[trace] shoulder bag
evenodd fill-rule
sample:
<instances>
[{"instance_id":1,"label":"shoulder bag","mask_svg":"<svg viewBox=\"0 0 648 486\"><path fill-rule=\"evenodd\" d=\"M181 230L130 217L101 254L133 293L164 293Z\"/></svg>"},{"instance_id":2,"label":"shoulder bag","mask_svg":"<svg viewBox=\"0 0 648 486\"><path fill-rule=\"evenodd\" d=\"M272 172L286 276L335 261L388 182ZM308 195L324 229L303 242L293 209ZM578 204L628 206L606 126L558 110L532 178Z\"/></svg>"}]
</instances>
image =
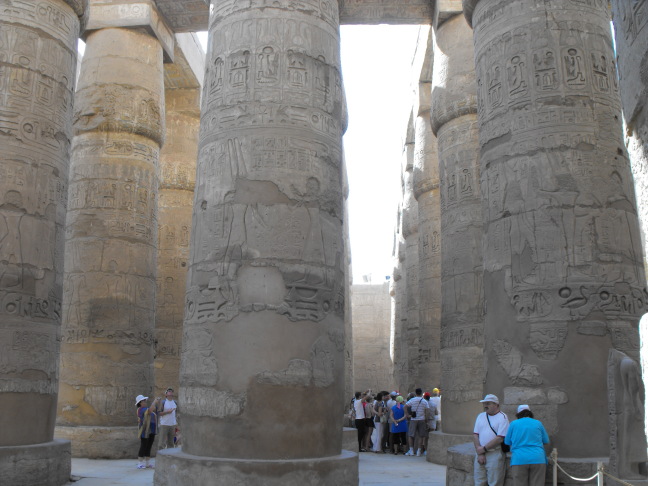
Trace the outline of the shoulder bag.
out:
<instances>
[{"instance_id":1,"label":"shoulder bag","mask_svg":"<svg viewBox=\"0 0 648 486\"><path fill-rule=\"evenodd\" d=\"M510 452L510 446L502 442L501 445L501 450L503 453L507 453ZM492 426L489 419L488 414L489 413L486 413L486 417L490 428L491 428L497 437L497 433L495 430Z\"/></svg>"}]
</instances>

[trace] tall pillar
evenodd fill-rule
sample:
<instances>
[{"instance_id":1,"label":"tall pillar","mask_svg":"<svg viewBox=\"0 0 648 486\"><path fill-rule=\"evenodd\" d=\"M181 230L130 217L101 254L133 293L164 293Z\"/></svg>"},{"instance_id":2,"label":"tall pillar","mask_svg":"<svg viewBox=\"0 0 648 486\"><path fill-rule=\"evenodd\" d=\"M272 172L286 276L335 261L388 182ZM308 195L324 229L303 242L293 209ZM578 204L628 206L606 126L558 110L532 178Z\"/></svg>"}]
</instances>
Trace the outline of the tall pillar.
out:
<instances>
[{"instance_id":1,"label":"tall pillar","mask_svg":"<svg viewBox=\"0 0 648 486\"><path fill-rule=\"evenodd\" d=\"M200 118L200 86L193 88L165 89L166 123L166 135L165 144L160 154L160 179L158 209L159 231L157 265L157 290L155 324L155 396L163 396L167 387L179 390L180 351L181 345L186 279L189 261L189 242L194 192Z\"/></svg>"},{"instance_id":2,"label":"tall pillar","mask_svg":"<svg viewBox=\"0 0 648 486\"><path fill-rule=\"evenodd\" d=\"M414 128L415 132L413 174L413 185L414 195L417 201L419 229L418 253L419 263L418 269L419 309L419 385L429 390L439 386L441 377L440 352L441 291L440 287L441 271L440 204L438 165L437 140L431 129L430 120L431 96L431 41L427 52L428 58L419 82L417 115Z\"/></svg>"},{"instance_id":3,"label":"tall pillar","mask_svg":"<svg viewBox=\"0 0 648 486\"><path fill-rule=\"evenodd\" d=\"M484 224L484 285L487 308L485 323L486 375L485 390L503 397L505 410L513 412L516 404L529 403L543 422L562 457L605 457L644 428L634 407L643 397L643 384L629 366L639 355L638 319L645 311L645 279L632 176L622 137L620 100L616 85L614 59L607 2L463 0L468 19L473 25L478 92ZM624 386L607 378L620 373L627 379ZM615 349L625 354L631 361L616 359ZM612 422L621 427L611 441ZM616 423L618 410L623 424ZM645 438L641 455L645 458Z\"/></svg>"},{"instance_id":4,"label":"tall pillar","mask_svg":"<svg viewBox=\"0 0 648 486\"><path fill-rule=\"evenodd\" d=\"M406 327L407 323L406 300L406 291L405 244L400 227L402 219L402 214L400 206L398 212L398 230L394 236L394 267L390 284L390 295L392 299L392 309L390 339L390 345L393 368L393 379L396 389L404 393L407 388L408 369L407 364L407 350Z\"/></svg>"},{"instance_id":5,"label":"tall pillar","mask_svg":"<svg viewBox=\"0 0 648 486\"><path fill-rule=\"evenodd\" d=\"M334 0L260 5L234 0L220 0L212 3L202 115L180 374L183 438L182 451L168 450L158 454L155 484L302 484L305 476L311 484L358 484L357 454L341 451L342 415L334 404L343 402L344 378L344 344L345 258L343 223L342 137L345 111L340 72L338 5Z\"/></svg>"},{"instance_id":6,"label":"tall pillar","mask_svg":"<svg viewBox=\"0 0 648 486\"><path fill-rule=\"evenodd\" d=\"M472 434L475 416L481 409L479 401L483 396L484 293L482 282L482 224L476 86L473 49L470 29L463 15L455 15L436 29L435 58L432 94L432 128L437 137L441 196L442 298L441 337L443 432L450 434Z\"/></svg>"},{"instance_id":7,"label":"tall pillar","mask_svg":"<svg viewBox=\"0 0 648 486\"><path fill-rule=\"evenodd\" d=\"M403 393L412 392L418 386L422 386L419 381L419 348L420 344L419 307L419 256L418 251L419 239L418 204L415 197L413 176L414 150L414 121L411 116L409 123L407 140L404 148L403 183L402 233L405 240L405 250L406 254L405 261L406 268L405 275L405 303L407 319L406 331L403 337L407 344L407 375L406 388L399 390Z\"/></svg>"},{"instance_id":8,"label":"tall pillar","mask_svg":"<svg viewBox=\"0 0 648 486\"><path fill-rule=\"evenodd\" d=\"M73 439L73 456L114 458L132 457L139 441L133 432L134 398L139 394L150 395L153 390L153 360L158 229L157 210L159 155L165 132L164 117L163 49L159 40L145 30L110 27L121 23L120 15L128 12L128 6L118 9L111 5L92 4L85 51L77 88L66 235L61 380L56 435ZM131 13L146 14L142 5ZM145 21L155 12L150 5Z\"/></svg>"},{"instance_id":9,"label":"tall pillar","mask_svg":"<svg viewBox=\"0 0 648 486\"><path fill-rule=\"evenodd\" d=\"M66 484L70 473L70 442L53 439L57 399L63 268L63 240L66 209L74 84L77 58L77 42L88 1L45 0L40 2L13 2L3 5L0 22L0 185L0 399L3 408L0 417L0 469L3 483L20 486L36 484L50 486Z\"/></svg>"}]
</instances>

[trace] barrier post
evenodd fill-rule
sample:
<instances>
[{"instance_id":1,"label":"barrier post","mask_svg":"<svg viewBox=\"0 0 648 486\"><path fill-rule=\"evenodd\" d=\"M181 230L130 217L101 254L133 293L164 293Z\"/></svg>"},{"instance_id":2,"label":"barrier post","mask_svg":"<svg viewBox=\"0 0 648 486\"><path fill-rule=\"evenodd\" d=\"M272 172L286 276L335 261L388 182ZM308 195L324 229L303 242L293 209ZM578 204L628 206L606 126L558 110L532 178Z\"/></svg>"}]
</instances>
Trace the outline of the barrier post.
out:
<instances>
[{"instance_id":1,"label":"barrier post","mask_svg":"<svg viewBox=\"0 0 648 486\"><path fill-rule=\"evenodd\" d=\"M597 463L597 473L598 471L597 480L597 486L602 486L604 485L603 466L603 462L599 461Z\"/></svg>"},{"instance_id":2,"label":"barrier post","mask_svg":"<svg viewBox=\"0 0 648 486\"><path fill-rule=\"evenodd\" d=\"M558 453L556 448L554 448L551 453L551 457L553 461L553 475L552 482L553 486L557 486L557 476L558 472L557 465L557 457Z\"/></svg>"}]
</instances>

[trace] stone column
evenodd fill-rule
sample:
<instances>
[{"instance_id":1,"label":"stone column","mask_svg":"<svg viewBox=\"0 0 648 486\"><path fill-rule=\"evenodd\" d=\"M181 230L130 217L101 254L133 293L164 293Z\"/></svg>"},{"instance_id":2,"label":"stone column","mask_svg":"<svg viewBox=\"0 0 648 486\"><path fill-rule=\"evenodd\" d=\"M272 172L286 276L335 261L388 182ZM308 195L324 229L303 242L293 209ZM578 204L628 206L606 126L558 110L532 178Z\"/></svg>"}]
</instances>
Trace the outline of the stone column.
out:
<instances>
[{"instance_id":1,"label":"stone column","mask_svg":"<svg viewBox=\"0 0 648 486\"><path fill-rule=\"evenodd\" d=\"M419 211L414 192L413 175L414 149L414 132L413 119L409 120L408 135L404 151L403 184L402 234L405 240L405 250L406 254L405 261L406 268L405 275L405 303L407 319L407 325L403 337L407 344L407 379L405 388L400 390L402 393L413 392L417 386L422 386L419 381L419 348L420 344L419 309L419 262L418 247L419 243L418 226Z\"/></svg>"},{"instance_id":2,"label":"stone column","mask_svg":"<svg viewBox=\"0 0 648 486\"><path fill-rule=\"evenodd\" d=\"M183 439L182 451L168 450L158 454L155 484L302 484L305 476L311 484L358 484L357 455L341 451L342 417L337 406L344 398L344 315L346 262L343 226L342 136L344 128L344 102L340 72L338 5L336 1L306 1L257 6L235 0L212 2L203 104L180 373Z\"/></svg>"},{"instance_id":3,"label":"stone column","mask_svg":"<svg viewBox=\"0 0 648 486\"><path fill-rule=\"evenodd\" d=\"M632 176L622 137L620 101L615 79L615 68L607 1L592 2L464 0L465 12L473 27L478 90L484 225L484 285L487 308L485 323L486 375L485 390L503 398L505 411L514 412L515 405L528 402L545 425L553 443L565 457L603 457L609 455L608 406L607 365L611 348L639 360L638 318L646 311L645 279ZM643 397L642 383L628 389L628 404Z\"/></svg>"},{"instance_id":4,"label":"stone column","mask_svg":"<svg viewBox=\"0 0 648 486\"><path fill-rule=\"evenodd\" d=\"M65 249L65 265L60 397L57 422L57 435L73 439L73 455L87 457L133 457L139 441L133 431L134 401L138 394L151 395L153 390L153 357L158 229L157 206L159 154L165 132L164 117L163 51L160 41L145 30L105 27L120 24L128 14L144 14L142 5L131 11L129 6L99 5L92 4L86 46L77 88ZM145 21L155 12L149 8Z\"/></svg>"},{"instance_id":5,"label":"stone column","mask_svg":"<svg viewBox=\"0 0 648 486\"><path fill-rule=\"evenodd\" d=\"M430 120L430 110L431 80L428 76L419 83L419 96L420 102L415 123L415 138L413 176L414 195L417 201L419 226L418 256L419 260L418 272L419 306L419 384L427 390L440 386L441 371L439 347L440 339L441 297L441 288L439 283L441 278L440 198L438 168L437 140L431 129Z\"/></svg>"},{"instance_id":6,"label":"stone column","mask_svg":"<svg viewBox=\"0 0 648 486\"><path fill-rule=\"evenodd\" d=\"M160 180L158 210L159 231L157 269L157 290L155 324L155 396L163 396L167 386L179 390L180 353L186 281L189 258L189 242L194 192L200 118L200 88L165 89L166 117L166 141L160 156Z\"/></svg>"},{"instance_id":7,"label":"stone column","mask_svg":"<svg viewBox=\"0 0 648 486\"><path fill-rule=\"evenodd\" d=\"M390 343L391 355L393 366L393 380L396 390L405 390L407 386L407 378L408 374L407 363L407 341L405 337L407 320L405 289L405 276L406 272L405 265L405 243L399 230L394 237L394 267L390 284L390 295L392 298L392 310L390 336ZM400 222L402 214L399 207L398 218Z\"/></svg>"},{"instance_id":8,"label":"stone column","mask_svg":"<svg viewBox=\"0 0 648 486\"><path fill-rule=\"evenodd\" d=\"M483 350L484 298L482 279L482 224L476 86L473 49L470 29L463 15L455 15L436 29L435 58L432 94L432 128L437 137L441 195L442 299L441 339L443 432L450 434L472 434L475 416L482 408L479 401L483 396Z\"/></svg>"},{"instance_id":9,"label":"stone column","mask_svg":"<svg viewBox=\"0 0 648 486\"><path fill-rule=\"evenodd\" d=\"M3 408L0 417L0 468L3 483L14 485L62 485L68 482L70 471L70 442L53 439L57 398L63 267L63 239L66 210L74 85L77 57L77 41L88 1L45 0L40 2L13 2L3 5L0 22L0 195L0 399Z\"/></svg>"}]
</instances>

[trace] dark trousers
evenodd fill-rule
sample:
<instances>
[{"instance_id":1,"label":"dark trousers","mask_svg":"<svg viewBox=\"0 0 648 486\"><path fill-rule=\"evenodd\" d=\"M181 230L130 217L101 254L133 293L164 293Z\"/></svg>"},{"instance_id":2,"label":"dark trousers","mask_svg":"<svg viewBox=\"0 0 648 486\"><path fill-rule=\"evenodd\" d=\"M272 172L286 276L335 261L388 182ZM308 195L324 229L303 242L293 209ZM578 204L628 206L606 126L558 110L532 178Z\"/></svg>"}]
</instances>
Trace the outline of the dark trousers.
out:
<instances>
[{"instance_id":1,"label":"dark trousers","mask_svg":"<svg viewBox=\"0 0 648 486\"><path fill-rule=\"evenodd\" d=\"M388 423L383 423L381 424L382 430L382 442L381 446L382 450L391 450L390 445L390 424Z\"/></svg>"},{"instance_id":2,"label":"dark trousers","mask_svg":"<svg viewBox=\"0 0 648 486\"><path fill-rule=\"evenodd\" d=\"M138 457L150 457L151 453L152 446L155 438L155 434L151 434L148 438L140 438L140 447Z\"/></svg>"},{"instance_id":3,"label":"dark trousers","mask_svg":"<svg viewBox=\"0 0 648 486\"><path fill-rule=\"evenodd\" d=\"M363 441L366 431L366 425L364 417L363 419L355 419L355 423L356 429L357 427L359 449L363 449L364 445L363 446Z\"/></svg>"}]
</instances>

